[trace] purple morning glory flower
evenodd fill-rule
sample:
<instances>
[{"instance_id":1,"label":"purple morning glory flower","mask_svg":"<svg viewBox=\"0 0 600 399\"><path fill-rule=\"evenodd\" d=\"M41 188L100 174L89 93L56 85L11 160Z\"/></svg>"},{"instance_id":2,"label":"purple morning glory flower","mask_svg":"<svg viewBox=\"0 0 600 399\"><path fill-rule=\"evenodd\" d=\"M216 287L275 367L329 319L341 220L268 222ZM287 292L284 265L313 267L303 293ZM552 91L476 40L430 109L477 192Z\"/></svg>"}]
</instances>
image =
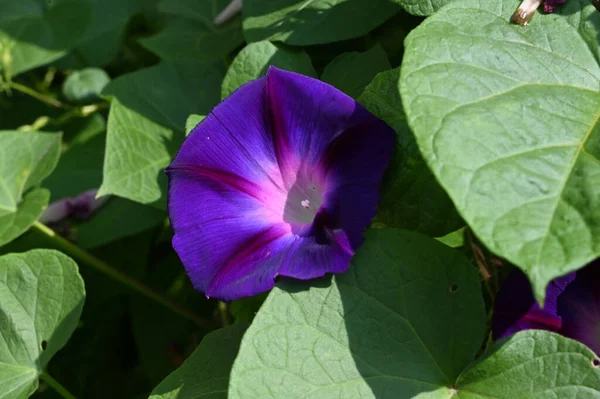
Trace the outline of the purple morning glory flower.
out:
<instances>
[{"instance_id":1,"label":"purple morning glory flower","mask_svg":"<svg viewBox=\"0 0 600 399\"><path fill-rule=\"evenodd\" d=\"M596 260L584 268L578 271L552 281L546 291L546 301L542 310L534 299L529 282L524 274L519 271L515 271L507 278L495 300L494 311L492 322L492 333L494 339L500 339L522 330L531 329L542 329L552 331L582 342L600 355L600 260Z\"/></svg>"},{"instance_id":2,"label":"purple morning glory flower","mask_svg":"<svg viewBox=\"0 0 600 399\"><path fill-rule=\"evenodd\" d=\"M374 216L379 197L378 189L395 143L395 133L390 127L367 111L353 99L321 81L271 67L265 76L244 85L216 107L190 134L167 171L169 178L169 213L175 233L173 244L195 288L208 296L229 300L257 294L272 288L277 276L310 279L347 270L354 251L362 242L362 234Z\"/></svg>"}]
</instances>

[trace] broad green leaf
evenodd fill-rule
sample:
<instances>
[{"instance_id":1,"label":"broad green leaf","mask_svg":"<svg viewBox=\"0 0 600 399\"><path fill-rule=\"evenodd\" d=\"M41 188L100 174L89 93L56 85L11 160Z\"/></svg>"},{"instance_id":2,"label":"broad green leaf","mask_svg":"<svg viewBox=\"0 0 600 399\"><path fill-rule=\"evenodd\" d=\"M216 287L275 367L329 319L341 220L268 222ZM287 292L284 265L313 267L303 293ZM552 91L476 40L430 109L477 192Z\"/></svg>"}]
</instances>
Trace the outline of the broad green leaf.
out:
<instances>
[{"instance_id":1,"label":"broad green leaf","mask_svg":"<svg viewBox=\"0 0 600 399\"><path fill-rule=\"evenodd\" d=\"M363 92L365 88L375 77L380 72L386 71L391 68L385 52L380 45L375 45L369 50L363 53L357 52L344 53L337 57L326 66L320 79L330 84L354 98L356 98Z\"/></svg>"},{"instance_id":2,"label":"broad green leaf","mask_svg":"<svg viewBox=\"0 0 600 399\"><path fill-rule=\"evenodd\" d=\"M0 0L0 71L5 75L10 77L50 62L61 57L74 47L86 28L91 16L91 8L88 0L55 0L51 1L43 0Z\"/></svg>"},{"instance_id":3,"label":"broad green leaf","mask_svg":"<svg viewBox=\"0 0 600 399\"><path fill-rule=\"evenodd\" d=\"M398 3L409 13L414 15L423 16L427 16L432 14L440 8L445 5L449 3L454 0L393 0ZM514 6L515 10L518 5L517 1Z\"/></svg>"},{"instance_id":4,"label":"broad green leaf","mask_svg":"<svg viewBox=\"0 0 600 399\"><path fill-rule=\"evenodd\" d=\"M79 246L87 249L97 247L108 243L140 232L158 225L166 218L166 213L152 206L144 205L122 198L115 197L111 199L92 215L91 219L78 223L74 222L69 224L73 239ZM70 197L74 198L90 190L98 188L102 181L102 176L105 142L105 135L101 134L86 138L80 137L62 154L58 165L54 171L44 182L44 186L52 192L52 202ZM85 132L80 136L86 136Z\"/></svg>"},{"instance_id":5,"label":"broad green leaf","mask_svg":"<svg viewBox=\"0 0 600 399\"><path fill-rule=\"evenodd\" d=\"M325 43L360 37L384 22L402 9L400 6L389 0L311 0L307 1L289 0L245 0L243 11L244 20L243 25L245 38L249 43L262 40L282 41L292 45L308 45Z\"/></svg>"},{"instance_id":6,"label":"broad green leaf","mask_svg":"<svg viewBox=\"0 0 600 399\"><path fill-rule=\"evenodd\" d=\"M304 51L288 48L280 45L276 45L268 41L262 41L249 44L236 56L228 70L222 84L221 98L225 98L242 85L250 81L258 78L264 75L267 71L268 67L272 65L285 70L297 72L310 77L316 77L316 73L309 57Z\"/></svg>"},{"instance_id":7,"label":"broad green leaf","mask_svg":"<svg viewBox=\"0 0 600 399\"><path fill-rule=\"evenodd\" d=\"M50 174L57 164L60 153L61 134L43 133L28 131L0 131L0 245L3 245L22 234L34 223L44 210L48 202L50 194L47 190L37 188L41 182Z\"/></svg>"},{"instance_id":8,"label":"broad green leaf","mask_svg":"<svg viewBox=\"0 0 600 399\"><path fill-rule=\"evenodd\" d=\"M172 373L152 391L150 399L182 399L205 398L210 399L227 398L227 394L229 375L232 365L237 354L241 339L247 327L245 323L237 323L233 325L208 334L197 348L184 363L181 367Z\"/></svg>"},{"instance_id":9,"label":"broad green leaf","mask_svg":"<svg viewBox=\"0 0 600 399\"><path fill-rule=\"evenodd\" d=\"M98 99L103 89L110 81L110 77L104 70L97 68L88 68L74 72L68 76L63 85L62 90L64 96L70 101L88 103Z\"/></svg>"},{"instance_id":10,"label":"broad green leaf","mask_svg":"<svg viewBox=\"0 0 600 399\"><path fill-rule=\"evenodd\" d=\"M38 376L42 373L50 359L66 344L77 325L83 306L85 295L84 283L73 260L58 251L40 249L20 254L11 254L0 256L0 397L8 399L26 398L34 392L38 385Z\"/></svg>"},{"instance_id":11,"label":"broad green leaf","mask_svg":"<svg viewBox=\"0 0 600 399\"><path fill-rule=\"evenodd\" d=\"M158 6L158 10L166 15L166 23L162 30L154 36L139 40L142 45L159 56L163 60L179 62L212 62L220 60L244 42L240 17L234 18L218 28L213 22L213 18L226 7L230 0L213 0L209 1L185 0L162 0Z\"/></svg>"},{"instance_id":12,"label":"broad green leaf","mask_svg":"<svg viewBox=\"0 0 600 399\"><path fill-rule=\"evenodd\" d=\"M180 145L184 137L186 118L193 113L207 114L219 100L220 84L223 75L220 69L205 64L191 65L176 65L164 62L157 66L137 71L123 76L111 82L102 94L112 97L111 109L109 115L103 181L98 195L112 194L145 204L160 201L158 205L164 208L166 185L166 177L163 171Z\"/></svg>"},{"instance_id":13,"label":"broad green leaf","mask_svg":"<svg viewBox=\"0 0 600 399\"><path fill-rule=\"evenodd\" d=\"M524 331L495 344L487 355L472 362L482 343L485 319L479 281L475 268L460 253L424 236L400 230L381 229L368 231L364 245L358 249L349 272L332 278L302 282L290 280L278 283L261 308L243 338L231 375L229 398L332 398L509 399L592 398L600 397L600 370L598 357L582 344L546 331Z\"/></svg>"},{"instance_id":14,"label":"broad green leaf","mask_svg":"<svg viewBox=\"0 0 600 399\"><path fill-rule=\"evenodd\" d=\"M397 145L382 187L382 198L375 221L393 227L415 230L431 236L442 236L460 227L461 221L451 201L429 170L419 152L413 135L407 124L397 84L400 74L399 68L379 73L367 87L357 100L375 115L387 122L397 133Z\"/></svg>"},{"instance_id":15,"label":"broad green leaf","mask_svg":"<svg viewBox=\"0 0 600 399\"><path fill-rule=\"evenodd\" d=\"M600 367L592 365L594 360L598 361L598 357L589 349L580 343L546 331L529 330L520 332L501 342L497 343L485 357L474 364L461 374L455 386L456 397L462 399L536 399L559 398L600 398Z\"/></svg>"},{"instance_id":16,"label":"broad green leaf","mask_svg":"<svg viewBox=\"0 0 600 399\"><path fill-rule=\"evenodd\" d=\"M123 37L127 24L131 18L139 9L139 0L87 0L91 5L91 19L75 48L68 56L60 60L59 65L66 65L72 68L82 68L88 66L102 67L112 62L118 55L121 50Z\"/></svg>"},{"instance_id":17,"label":"broad green leaf","mask_svg":"<svg viewBox=\"0 0 600 399\"><path fill-rule=\"evenodd\" d=\"M569 24L579 18L566 18L562 15L535 15L527 29L509 22L515 4L507 0L456 0L428 19L408 36L400 86L403 102L421 152L436 176L476 235L490 250L514 263L528 274L538 300L543 300L545 287L550 280L582 266L600 255L600 67L594 51L597 47L589 43L590 32ZM576 0L568 12L581 13L573 7L590 3Z\"/></svg>"},{"instance_id":18,"label":"broad green leaf","mask_svg":"<svg viewBox=\"0 0 600 399\"><path fill-rule=\"evenodd\" d=\"M462 254L430 238L406 231L390 229L377 229L367 232L365 242L358 250L347 273L335 276L332 281L324 279L309 282L291 281L278 283L259 311L244 337L231 374L229 398L338 398L411 398L422 392L429 392L433 397L448 398L454 381L475 355L483 339L484 310L476 271Z\"/></svg>"},{"instance_id":19,"label":"broad green leaf","mask_svg":"<svg viewBox=\"0 0 600 399\"><path fill-rule=\"evenodd\" d=\"M186 136L189 135L194 128L206 117L202 115L193 114L189 115L186 121L186 125L185 132Z\"/></svg>"},{"instance_id":20,"label":"broad green leaf","mask_svg":"<svg viewBox=\"0 0 600 399\"><path fill-rule=\"evenodd\" d=\"M595 56L596 60L600 62L600 42L599 38L600 32L600 13L593 7L589 7L590 2L586 0L572 0L567 2L562 6L558 10L563 17L572 27L576 28L582 38Z\"/></svg>"}]
</instances>

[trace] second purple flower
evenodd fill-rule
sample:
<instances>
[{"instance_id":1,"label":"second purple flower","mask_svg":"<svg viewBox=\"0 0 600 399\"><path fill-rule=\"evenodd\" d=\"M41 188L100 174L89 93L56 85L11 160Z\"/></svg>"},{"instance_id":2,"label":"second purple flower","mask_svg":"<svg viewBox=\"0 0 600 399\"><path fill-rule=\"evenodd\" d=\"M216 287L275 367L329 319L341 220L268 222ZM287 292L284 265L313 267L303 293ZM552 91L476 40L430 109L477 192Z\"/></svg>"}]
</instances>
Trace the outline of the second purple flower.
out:
<instances>
[{"instance_id":1,"label":"second purple flower","mask_svg":"<svg viewBox=\"0 0 600 399\"><path fill-rule=\"evenodd\" d=\"M328 273L346 271L355 249L362 243L362 234L374 216L379 199L378 189L395 144L395 133L390 127L367 111L353 99L331 86L317 80L271 67L265 76L243 86L220 104L194 129L167 170L169 177L169 213L175 233L173 243L195 287L209 296L230 300L263 292L273 287L277 275L310 280Z\"/></svg>"}]
</instances>

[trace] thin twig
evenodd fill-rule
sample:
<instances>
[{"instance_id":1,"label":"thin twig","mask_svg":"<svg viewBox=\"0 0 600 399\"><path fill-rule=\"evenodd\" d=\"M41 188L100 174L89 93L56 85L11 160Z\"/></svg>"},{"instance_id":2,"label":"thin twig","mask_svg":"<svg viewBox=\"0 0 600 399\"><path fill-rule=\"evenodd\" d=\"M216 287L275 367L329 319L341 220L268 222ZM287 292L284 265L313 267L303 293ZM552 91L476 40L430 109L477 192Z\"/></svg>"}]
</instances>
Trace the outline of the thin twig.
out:
<instances>
[{"instance_id":1,"label":"thin twig","mask_svg":"<svg viewBox=\"0 0 600 399\"><path fill-rule=\"evenodd\" d=\"M33 89L15 82L11 82L7 84L8 88L16 90L28 95L34 98L51 106L58 108L66 109L68 110L72 108L70 105L61 102L61 101L38 92Z\"/></svg>"}]
</instances>

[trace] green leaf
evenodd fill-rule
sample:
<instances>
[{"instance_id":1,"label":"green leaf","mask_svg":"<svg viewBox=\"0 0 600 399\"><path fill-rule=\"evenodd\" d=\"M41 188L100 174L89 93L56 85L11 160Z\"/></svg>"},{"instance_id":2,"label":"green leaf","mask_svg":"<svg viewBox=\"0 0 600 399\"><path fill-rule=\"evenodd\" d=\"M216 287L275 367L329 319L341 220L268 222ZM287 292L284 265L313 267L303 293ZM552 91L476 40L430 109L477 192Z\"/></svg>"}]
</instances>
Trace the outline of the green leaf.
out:
<instances>
[{"instance_id":1,"label":"green leaf","mask_svg":"<svg viewBox=\"0 0 600 399\"><path fill-rule=\"evenodd\" d=\"M220 83L223 75L220 69L205 64L191 65L175 65L164 62L157 66L137 71L120 77L109 84L103 94L113 97L109 116L103 180L98 195L114 194L138 202L147 204L159 201L158 206L164 209L166 197L166 177L163 171L179 147L184 137L185 122L189 114L196 113L207 114L219 100Z\"/></svg>"},{"instance_id":2,"label":"green leaf","mask_svg":"<svg viewBox=\"0 0 600 399\"><path fill-rule=\"evenodd\" d=\"M367 232L365 242L358 250L347 273L335 276L332 282L326 279L303 282L291 280L277 285L264 303L244 337L231 374L230 397L278 397L295 398L370 397L384 398L413 397L420 392L434 391L438 397L449 398L454 381L474 356L482 342L485 319L477 272L462 254L430 238L406 231L390 229L378 229Z\"/></svg>"},{"instance_id":3,"label":"green leaf","mask_svg":"<svg viewBox=\"0 0 600 399\"><path fill-rule=\"evenodd\" d=\"M243 12L244 18L243 25L245 38L249 43L262 40L282 41L292 45L309 45L333 42L362 36L396 14L402 7L389 0L313 0L309 1L287 0L246 0L244 4Z\"/></svg>"},{"instance_id":4,"label":"green leaf","mask_svg":"<svg viewBox=\"0 0 600 399\"><path fill-rule=\"evenodd\" d=\"M162 0L158 6L158 10L167 15L165 26L157 35L139 40L141 44L164 60L179 62L212 62L220 60L244 42L241 24L241 18L237 17L218 28L213 22L213 18L228 5L229 0L198 1L194 0Z\"/></svg>"},{"instance_id":5,"label":"green leaf","mask_svg":"<svg viewBox=\"0 0 600 399\"><path fill-rule=\"evenodd\" d=\"M79 246L86 249L98 247L119 239L130 236L159 225L165 220L167 216L166 212L149 205L144 205L122 198L112 198L87 221L80 224L76 227L76 241Z\"/></svg>"},{"instance_id":6,"label":"green leaf","mask_svg":"<svg viewBox=\"0 0 600 399\"><path fill-rule=\"evenodd\" d=\"M108 243L140 232L158 225L166 218L166 213L154 207L140 204L126 199L116 197L111 199L92 215L91 219L70 226L73 240L81 247L87 249L97 247ZM59 163L54 171L44 182L44 187L50 189L53 202L68 197L74 198L89 190L96 189L101 185L105 143L105 136L97 134L86 138L87 132L83 131L78 137L61 156Z\"/></svg>"},{"instance_id":7,"label":"green leaf","mask_svg":"<svg viewBox=\"0 0 600 399\"><path fill-rule=\"evenodd\" d=\"M128 22L139 9L139 0L87 0L91 5L91 19L73 52L60 61L60 65L67 65L72 68L82 68L86 66L93 66L100 67L111 63L118 55L121 50L124 33Z\"/></svg>"},{"instance_id":8,"label":"green leaf","mask_svg":"<svg viewBox=\"0 0 600 399\"><path fill-rule=\"evenodd\" d=\"M41 0L0 0L0 70L9 77L48 63L61 57L74 47L89 23L91 12L90 3L86 0L55 0L51 1Z\"/></svg>"},{"instance_id":9,"label":"green leaf","mask_svg":"<svg viewBox=\"0 0 600 399\"><path fill-rule=\"evenodd\" d=\"M57 164L60 153L61 134L43 133L28 131L0 131L0 245L4 245L26 231L41 214L47 205L50 195L47 190L37 188L44 179L50 174Z\"/></svg>"},{"instance_id":10,"label":"green leaf","mask_svg":"<svg viewBox=\"0 0 600 399\"><path fill-rule=\"evenodd\" d=\"M454 0L393 0L398 3L409 13L414 15L423 16L428 16L432 14L440 8L445 5L449 3ZM518 3L515 3L514 8L518 7Z\"/></svg>"},{"instance_id":11,"label":"green leaf","mask_svg":"<svg viewBox=\"0 0 600 399\"><path fill-rule=\"evenodd\" d=\"M83 103L88 103L98 99L105 86L110 82L110 77L104 70L97 68L87 68L82 70L74 72L68 76L64 83L62 88L63 94L69 101Z\"/></svg>"},{"instance_id":12,"label":"green leaf","mask_svg":"<svg viewBox=\"0 0 600 399\"><path fill-rule=\"evenodd\" d=\"M244 336L231 375L229 398L330 398L529 399L592 397L600 396L600 368L594 365L599 358L582 344L546 331L524 331L495 344L485 357L472 361L482 342L485 319L479 280L475 269L462 254L432 239L405 230L377 229L367 232L365 243L358 249L349 272L332 278L303 282L292 280L280 282L269 295Z\"/></svg>"},{"instance_id":13,"label":"green leaf","mask_svg":"<svg viewBox=\"0 0 600 399\"><path fill-rule=\"evenodd\" d=\"M465 231L466 227L464 225L463 227L445 235L441 237L436 237L437 240L441 242L450 247L455 248L462 247L465 242Z\"/></svg>"},{"instance_id":14,"label":"green leaf","mask_svg":"<svg viewBox=\"0 0 600 399\"><path fill-rule=\"evenodd\" d=\"M20 254L10 254L0 257L0 337L0 391L3 398L26 398L37 389L38 378L50 360L67 342L78 323L85 297L84 283L73 260L58 251L40 249Z\"/></svg>"},{"instance_id":15,"label":"green leaf","mask_svg":"<svg viewBox=\"0 0 600 399\"><path fill-rule=\"evenodd\" d=\"M481 240L491 251L517 265L528 274L538 301L543 299L547 283L558 276L577 269L600 255L600 70L589 32L583 36L579 26L569 24L578 21L576 17L568 19L561 15L536 15L526 29L508 22L515 6L511 0L464 0L453 2L428 19L410 34L405 41L407 49L402 69L401 91L407 114L422 154L463 217ZM588 2L575 1L568 12L574 12Z\"/></svg>"},{"instance_id":16,"label":"green leaf","mask_svg":"<svg viewBox=\"0 0 600 399\"><path fill-rule=\"evenodd\" d=\"M186 121L185 133L186 137L205 117L205 116L202 115L193 114L189 115Z\"/></svg>"},{"instance_id":17,"label":"green leaf","mask_svg":"<svg viewBox=\"0 0 600 399\"><path fill-rule=\"evenodd\" d=\"M184 363L181 367L172 373L152 391L150 399L166 399L217 398L227 398L228 379L231 367L237 354L241 339L247 327L244 323L237 323L233 325L208 334L197 348Z\"/></svg>"},{"instance_id":18,"label":"green leaf","mask_svg":"<svg viewBox=\"0 0 600 399\"><path fill-rule=\"evenodd\" d=\"M307 76L313 77L317 76L309 57L304 51L288 48L280 45L276 45L268 41L263 41L249 44L236 56L229 68L223 81L221 95L223 99L228 96L240 86L265 74L269 66L273 65L279 68L300 73Z\"/></svg>"},{"instance_id":19,"label":"green leaf","mask_svg":"<svg viewBox=\"0 0 600 399\"><path fill-rule=\"evenodd\" d=\"M529 330L520 332L503 341L496 344L488 355L462 373L456 384L457 397L461 399L533 399L560 398L595 398L600 396L600 368L593 366L592 361L598 358L592 351L580 343L546 331Z\"/></svg>"},{"instance_id":20,"label":"green leaf","mask_svg":"<svg viewBox=\"0 0 600 399\"><path fill-rule=\"evenodd\" d=\"M356 98L363 92L365 88L375 77L379 73L391 68L385 52L380 45L375 45L369 50L363 53L357 52L344 53L337 57L326 66L320 79L330 84L354 98Z\"/></svg>"},{"instance_id":21,"label":"green leaf","mask_svg":"<svg viewBox=\"0 0 600 399\"><path fill-rule=\"evenodd\" d=\"M397 145L382 187L382 198L375 221L390 227L398 227L418 231L431 236L439 236L444 235L460 227L461 221L451 201L429 170L420 154L413 135L407 124L399 92L397 87L401 69L396 69L379 73L367 87L358 99L360 103L391 126L397 133Z\"/></svg>"}]
</instances>

